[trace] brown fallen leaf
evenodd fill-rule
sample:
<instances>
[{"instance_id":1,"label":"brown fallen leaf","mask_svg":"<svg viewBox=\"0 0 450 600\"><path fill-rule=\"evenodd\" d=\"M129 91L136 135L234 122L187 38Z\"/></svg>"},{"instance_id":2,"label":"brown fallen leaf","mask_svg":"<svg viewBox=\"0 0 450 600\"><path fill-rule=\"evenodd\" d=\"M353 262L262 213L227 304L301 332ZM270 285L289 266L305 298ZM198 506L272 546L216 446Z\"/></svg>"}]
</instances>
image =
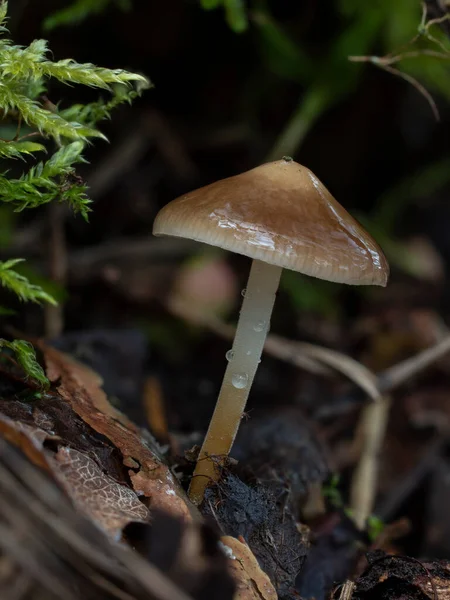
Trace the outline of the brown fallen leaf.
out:
<instances>
[{"instance_id":1,"label":"brown fallen leaf","mask_svg":"<svg viewBox=\"0 0 450 600\"><path fill-rule=\"evenodd\" d=\"M132 521L143 522L149 521L150 517L149 509L138 499L137 494L127 486L118 482L104 472L94 459L84 453L65 445L63 439L57 435L52 435L40 428L10 418L0 412L0 436L22 450L33 463L51 473L56 481L60 484L68 496L80 511L97 525L116 539L120 537L123 528ZM56 453L44 449L44 442L50 440L59 446ZM45 415L42 411L34 410L38 415L38 421L42 422ZM91 452L95 457L95 448ZM52 426L57 426L56 421Z\"/></svg>"},{"instance_id":2,"label":"brown fallen leaf","mask_svg":"<svg viewBox=\"0 0 450 600\"><path fill-rule=\"evenodd\" d=\"M150 498L151 504L175 516L188 520L197 514L194 507L188 501L186 495L167 465L157 455L157 448L150 449L148 440L144 438L143 432L110 404L105 393L101 388L101 379L92 370L57 350L47 345L42 340L36 343L43 353L46 365L46 373L48 378L57 385L58 392L81 418L97 432L107 437L122 452L124 465L138 463L138 470L130 469L129 475L135 491Z\"/></svg>"},{"instance_id":3,"label":"brown fallen leaf","mask_svg":"<svg viewBox=\"0 0 450 600\"><path fill-rule=\"evenodd\" d=\"M116 539L120 539L123 528L130 522L145 522L150 520L150 514L147 508L138 498L137 494L127 486L120 484L103 472L94 460L88 456L74 449L67 447L60 447L53 460L56 476L69 496L80 511L89 517L106 532Z\"/></svg>"},{"instance_id":4,"label":"brown fallen leaf","mask_svg":"<svg viewBox=\"0 0 450 600\"><path fill-rule=\"evenodd\" d=\"M246 543L230 536L225 536L220 539L224 550L229 560L229 569L233 577L237 587L233 600L277 600L278 596L268 576L260 567L256 558Z\"/></svg>"},{"instance_id":5,"label":"brown fallen leaf","mask_svg":"<svg viewBox=\"0 0 450 600\"><path fill-rule=\"evenodd\" d=\"M27 600L101 600L193 600L189 590L189 581L183 580L181 586L172 580L169 575L131 549L127 544L114 541L72 506L59 486L47 476L11 444L7 443L0 435L0 599L7 600L27 598ZM209 584L209 569L199 586L200 592ZM227 577L224 562L214 573ZM220 600L230 600L231 594L220 596Z\"/></svg>"},{"instance_id":6,"label":"brown fallen leaf","mask_svg":"<svg viewBox=\"0 0 450 600\"><path fill-rule=\"evenodd\" d=\"M49 460L43 451L43 442L51 436L44 430L13 420L7 416L0 413L0 433L1 437L22 450L27 457L36 465L46 470L50 470Z\"/></svg>"}]
</instances>

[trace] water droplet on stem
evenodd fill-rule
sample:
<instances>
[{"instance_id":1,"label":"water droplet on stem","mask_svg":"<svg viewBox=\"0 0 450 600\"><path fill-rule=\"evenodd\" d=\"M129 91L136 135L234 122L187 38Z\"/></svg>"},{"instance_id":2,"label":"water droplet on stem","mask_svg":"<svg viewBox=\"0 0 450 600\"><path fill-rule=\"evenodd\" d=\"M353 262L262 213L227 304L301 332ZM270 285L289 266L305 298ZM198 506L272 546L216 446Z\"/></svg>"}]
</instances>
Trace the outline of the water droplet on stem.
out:
<instances>
[{"instance_id":1,"label":"water droplet on stem","mask_svg":"<svg viewBox=\"0 0 450 600\"><path fill-rule=\"evenodd\" d=\"M265 321L257 321L253 327L253 328L255 332L262 332L264 329L266 325Z\"/></svg>"},{"instance_id":2,"label":"water droplet on stem","mask_svg":"<svg viewBox=\"0 0 450 600\"><path fill-rule=\"evenodd\" d=\"M227 361L230 362L234 357L234 351L231 349L230 349L226 352L225 356Z\"/></svg>"},{"instance_id":3,"label":"water droplet on stem","mask_svg":"<svg viewBox=\"0 0 450 600\"><path fill-rule=\"evenodd\" d=\"M240 389L242 389L246 387L248 383L248 374L246 373L234 373L232 377L232 384L235 388Z\"/></svg>"}]
</instances>

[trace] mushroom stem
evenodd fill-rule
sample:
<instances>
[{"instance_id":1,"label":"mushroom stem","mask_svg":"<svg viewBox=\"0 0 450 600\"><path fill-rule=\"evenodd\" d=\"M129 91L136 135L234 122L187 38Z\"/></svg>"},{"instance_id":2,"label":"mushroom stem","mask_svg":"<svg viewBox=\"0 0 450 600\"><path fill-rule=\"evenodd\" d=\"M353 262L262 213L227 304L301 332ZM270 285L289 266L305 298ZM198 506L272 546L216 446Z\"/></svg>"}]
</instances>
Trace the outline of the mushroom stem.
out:
<instances>
[{"instance_id":1,"label":"mushroom stem","mask_svg":"<svg viewBox=\"0 0 450 600\"><path fill-rule=\"evenodd\" d=\"M217 402L196 466L189 490L189 497L196 504L201 504L205 489L210 482L219 480L221 467L232 446L242 418L249 393L260 359L270 324L270 319L281 274L282 267L271 265L258 260L253 260L231 352L227 353L228 363Z\"/></svg>"}]
</instances>

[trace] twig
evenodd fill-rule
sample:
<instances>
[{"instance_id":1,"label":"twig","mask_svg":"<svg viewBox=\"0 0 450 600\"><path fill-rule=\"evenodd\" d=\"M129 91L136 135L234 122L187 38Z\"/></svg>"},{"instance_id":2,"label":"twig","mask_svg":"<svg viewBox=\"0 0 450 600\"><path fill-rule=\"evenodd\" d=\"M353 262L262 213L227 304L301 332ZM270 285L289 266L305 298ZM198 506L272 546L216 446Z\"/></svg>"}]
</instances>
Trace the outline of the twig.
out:
<instances>
[{"instance_id":1,"label":"twig","mask_svg":"<svg viewBox=\"0 0 450 600\"><path fill-rule=\"evenodd\" d=\"M356 588L356 584L352 581L348 580L343 584L339 598L339 600L351 600L353 596L354 591Z\"/></svg>"},{"instance_id":2,"label":"twig","mask_svg":"<svg viewBox=\"0 0 450 600\"><path fill-rule=\"evenodd\" d=\"M408 359L405 360L379 374L378 379L378 385L381 391L386 392L394 389L415 375L416 375L441 358L450 351L450 334L437 344Z\"/></svg>"},{"instance_id":3,"label":"twig","mask_svg":"<svg viewBox=\"0 0 450 600\"><path fill-rule=\"evenodd\" d=\"M389 66L385 65L381 67L388 72L392 74L396 75L408 82L416 88L418 92L422 94L428 102L430 106L436 121L440 121L440 115L436 103L431 95L425 87L418 81L413 77L399 70Z\"/></svg>"},{"instance_id":4,"label":"twig","mask_svg":"<svg viewBox=\"0 0 450 600\"><path fill-rule=\"evenodd\" d=\"M357 526L363 529L374 507L379 469L379 459L387 427L390 404L390 399L387 393L423 370L450 351L450 334L440 342L417 355L398 364L383 372L378 378L378 387L386 394L381 402L368 405L362 409L357 434L362 441L362 453L357 467L354 473L351 486L350 503Z\"/></svg>"},{"instance_id":5,"label":"twig","mask_svg":"<svg viewBox=\"0 0 450 600\"><path fill-rule=\"evenodd\" d=\"M356 436L362 439L362 450L359 462L353 475L350 494L350 506L355 524L361 529L365 528L367 519L372 513L378 484L379 458L385 435L391 402L389 396L384 396L381 401L367 405L362 412L358 426Z\"/></svg>"},{"instance_id":6,"label":"twig","mask_svg":"<svg viewBox=\"0 0 450 600\"><path fill-rule=\"evenodd\" d=\"M445 46L442 42L430 33L430 28L434 25L442 24L446 21L450 20L450 14L446 14L442 17L431 19L427 22L427 6L423 2L421 21L417 29L417 34L406 43L395 51L382 57L376 56L349 56L348 59L353 62L368 62L390 73L403 79L412 85L428 102L437 121L441 120L436 103L431 95L428 91L418 80L394 67L392 65L405 59L423 56L429 56L440 59L446 60L450 60L450 49ZM416 44L422 37L438 46L442 52L427 48L418 50L407 50Z\"/></svg>"},{"instance_id":7,"label":"twig","mask_svg":"<svg viewBox=\"0 0 450 600\"><path fill-rule=\"evenodd\" d=\"M394 57L387 59L374 56L362 56L358 57L349 57L349 60L356 62L365 61L370 62L384 70L405 80L415 87L419 93L423 95L428 102L430 106L434 116L437 121L440 121L440 115L436 103L431 95L425 87L415 78L391 66L390 63L401 59L401 57ZM416 51L415 55L419 55L421 53ZM445 58L450 59L450 56Z\"/></svg>"}]
</instances>

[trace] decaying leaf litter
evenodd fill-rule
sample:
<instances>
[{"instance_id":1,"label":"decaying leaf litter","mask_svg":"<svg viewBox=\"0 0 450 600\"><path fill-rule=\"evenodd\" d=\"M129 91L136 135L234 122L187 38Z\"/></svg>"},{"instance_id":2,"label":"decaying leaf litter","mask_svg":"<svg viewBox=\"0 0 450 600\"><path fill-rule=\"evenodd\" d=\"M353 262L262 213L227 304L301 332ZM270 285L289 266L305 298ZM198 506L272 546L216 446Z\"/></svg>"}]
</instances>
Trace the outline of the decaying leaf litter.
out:
<instances>
[{"instance_id":1,"label":"decaying leaf litter","mask_svg":"<svg viewBox=\"0 0 450 600\"><path fill-rule=\"evenodd\" d=\"M25 236L14 239L11 257L16 255L14 244L42 266L49 264L51 277L76 291L64 310L46 311L46 329L54 340L31 339L50 388L25 375L13 346L4 351L1 367L0 435L2 596L40 598L59 597L126 598L358 598L445 598L448 594L447 460L449 367L446 310L436 304L432 282L445 289L445 261L434 251L426 233L404 245L413 260L399 254L390 288L357 301L351 293L334 296L339 318L309 310L293 311L283 281L261 365L230 457L215 464L223 469L221 479L209 488L200 511L186 499L189 483L218 390L248 264L216 254L203 254L183 239L153 240L149 234L157 209L181 193L217 179L218 168L201 159L212 153L243 156L253 144L244 127L228 128L205 134L155 108L144 107L134 126L118 133L119 145L105 153L99 169L86 167L87 180L100 203L97 223L94 213L89 245L64 211L49 217L53 225L50 254L43 250L47 224L38 221L25 223ZM27 331L39 330L32 315L30 326L16 319L20 337L27 340ZM245 170L235 157L219 174L225 176ZM440 19L442 9L429 4L430 15ZM141 200L152 189L151 210ZM106 224L112 228L112 238L100 233ZM132 218L124 208L132 198ZM64 253L62 273L57 258ZM23 241L35 240L32 250ZM425 27L427 37L436 30Z\"/></svg>"}]
</instances>

